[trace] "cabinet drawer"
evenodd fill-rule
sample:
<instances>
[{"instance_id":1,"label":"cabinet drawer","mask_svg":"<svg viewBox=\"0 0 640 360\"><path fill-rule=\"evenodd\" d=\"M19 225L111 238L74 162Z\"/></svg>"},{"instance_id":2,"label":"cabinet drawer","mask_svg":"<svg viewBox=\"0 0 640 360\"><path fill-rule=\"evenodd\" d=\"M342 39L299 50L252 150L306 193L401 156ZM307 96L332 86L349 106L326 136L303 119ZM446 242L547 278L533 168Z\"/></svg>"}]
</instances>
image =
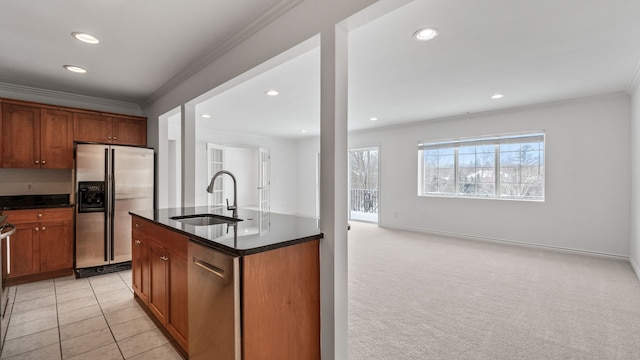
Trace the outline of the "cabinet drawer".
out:
<instances>
[{"instance_id":1,"label":"cabinet drawer","mask_svg":"<svg viewBox=\"0 0 640 360\"><path fill-rule=\"evenodd\" d=\"M169 230L145 220L134 217L134 234L137 232L142 238L146 238L147 240L151 240L168 250L185 259L187 258L187 248L188 238L173 231ZM140 223L140 226L136 229L135 224ZM139 219L142 221L135 221Z\"/></svg>"},{"instance_id":2,"label":"cabinet drawer","mask_svg":"<svg viewBox=\"0 0 640 360\"><path fill-rule=\"evenodd\" d=\"M73 210L72 206L67 208L55 208L37 209L15 210L8 210L1 212L5 215L9 216L8 221L15 224L36 222L45 221L72 220L73 218Z\"/></svg>"},{"instance_id":3,"label":"cabinet drawer","mask_svg":"<svg viewBox=\"0 0 640 360\"><path fill-rule=\"evenodd\" d=\"M145 235L150 224L148 221L134 215L132 215L132 234L135 238L135 236L141 237Z\"/></svg>"}]
</instances>

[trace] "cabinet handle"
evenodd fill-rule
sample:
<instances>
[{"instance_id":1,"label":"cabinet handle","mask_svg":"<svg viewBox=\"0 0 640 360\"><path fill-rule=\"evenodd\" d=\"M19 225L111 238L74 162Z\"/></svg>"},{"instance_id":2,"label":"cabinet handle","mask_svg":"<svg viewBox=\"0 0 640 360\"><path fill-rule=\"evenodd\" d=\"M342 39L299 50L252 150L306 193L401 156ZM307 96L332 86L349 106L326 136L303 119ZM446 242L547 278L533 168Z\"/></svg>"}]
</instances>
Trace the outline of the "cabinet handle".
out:
<instances>
[{"instance_id":1,"label":"cabinet handle","mask_svg":"<svg viewBox=\"0 0 640 360\"><path fill-rule=\"evenodd\" d=\"M136 222L135 227L138 228L139 226L138 222L137 224Z\"/></svg>"},{"instance_id":2,"label":"cabinet handle","mask_svg":"<svg viewBox=\"0 0 640 360\"><path fill-rule=\"evenodd\" d=\"M42 228L42 231L44 231L46 230L46 227L42 226L41 230Z\"/></svg>"},{"instance_id":3,"label":"cabinet handle","mask_svg":"<svg viewBox=\"0 0 640 360\"><path fill-rule=\"evenodd\" d=\"M39 230L39 228L37 227L34 229L37 233Z\"/></svg>"},{"instance_id":4,"label":"cabinet handle","mask_svg":"<svg viewBox=\"0 0 640 360\"><path fill-rule=\"evenodd\" d=\"M117 139L114 135L113 140L117 140Z\"/></svg>"},{"instance_id":5,"label":"cabinet handle","mask_svg":"<svg viewBox=\"0 0 640 360\"><path fill-rule=\"evenodd\" d=\"M168 261L168 257L162 256L159 258L163 261Z\"/></svg>"},{"instance_id":6,"label":"cabinet handle","mask_svg":"<svg viewBox=\"0 0 640 360\"><path fill-rule=\"evenodd\" d=\"M108 140L111 140L113 138L110 136L108 136Z\"/></svg>"},{"instance_id":7,"label":"cabinet handle","mask_svg":"<svg viewBox=\"0 0 640 360\"><path fill-rule=\"evenodd\" d=\"M42 217L42 213L38 213L37 217L38 216L40 219Z\"/></svg>"},{"instance_id":8,"label":"cabinet handle","mask_svg":"<svg viewBox=\"0 0 640 360\"><path fill-rule=\"evenodd\" d=\"M38 165L39 163L38 159L37 161L36 159L35 164Z\"/></svg>"},{"instance_id":9,"label":"cabinet handle","mask_svg":"<svg viewBox=\"0 0 640 360\"><path fill-rule=\"evenodd\" d=\"M42 160L42 165L45 165L46 163L46 161L44 160Z\"/></svg>"},{"instance_id":10,"label":"cabinet handle","mask_svg":"<svg viewBox=\"0 0 640 360\"><path fill-rule=\"evenodd\" d=\"M142 243L142 241L140 240L135 240L135 244L138 245Z\"/></svg>"}]
</instances>

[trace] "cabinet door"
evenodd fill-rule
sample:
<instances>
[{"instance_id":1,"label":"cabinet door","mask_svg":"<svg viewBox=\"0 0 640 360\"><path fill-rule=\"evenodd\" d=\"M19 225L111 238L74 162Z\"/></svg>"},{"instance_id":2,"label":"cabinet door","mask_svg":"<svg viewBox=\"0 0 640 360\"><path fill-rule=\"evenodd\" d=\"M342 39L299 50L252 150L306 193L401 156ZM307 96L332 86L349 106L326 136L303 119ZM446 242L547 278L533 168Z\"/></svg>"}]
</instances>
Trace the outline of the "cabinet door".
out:
<instances>
[{"instance_id":1,"label":"cabinet door","mask_svg":"<svg viewBox=\"0 0 640 360\"><path fill-rule=\"evenodd\" d=\"M40 256L40 272L43 272L73 268L73 228L72 221L69 220L65 221L40 222L39 238Z\"/></svg>"},{"instance_id":2,"label":"cabinet door","mask_svg":"<svg viewBox=\"0 0 640 360\"><path fill-rule=\"evenodd\" d=\"M66 111L43 109L42 112L40 126L40 152L41 168L69 169L73 169L73 113Z\"/></svg>"},{"instance_id":3,"label":"cabinet door","mask_svg":"<svg viewBox=\"0 0 640 360\"><path fill-rule=\"evenodd\" d=\"M188 304L187 271L187 260L178 256L171 251L167 251L169 260L168 263L168 283L169 289L168 293L169 301L169 306L167 320L167 329L185 351L188 351Z\"/></svg>"},{"instance_id":4,"label":"cabinet door","mask_svg":"<svg viewBox=\"0 0 640 360\"><path fill-rule=\"evenodd\" d=\"M143 119L133 119L112 117L112 139L114 144L146 146L147 144L147 122Z\"/></svg>"},{"instance_id":5,"label":"cabinet door","mask_svg":"<svg viewBox=\"0 0 640 360\"><path fill-rule=\"evenodd\" d=\"M35 274L39 271L39 247L38 243L39 223L23 223L21 224L15 224L16 228L16 232L9 238L8 243L9 255L8 253L9 264L7 264L9 271L8 278L11 278Z\"/></svg>"},{"instance_id":6,"label":"cabinet door","mask_svg":"<svg viewBox=\"0 0 640 360\"><path fill-rule=\"evenodd\" d=\"M107 116L103 116L99 114L75 113L74 115L73 128L73 137L75 141L107 143L111 143L111 118Z\"/></svg>"},{"instance_id":7,"label":"cabinet door","mask_svg":"<svg viewBox=\"0 0 640 360\"><path fill-rule=\"evenodd\" d=\"M149 301L149 272L148 243L146 238L141 233L134 231L132 235L132 286L137 296L148 306Z\"/></svg>"},{"instance_id":8,"label":"cabinet door","mask_svg":"<svg viewBox=\"0 0 640 360\"><path fill-rule=\"evenodd\" d=\"M10 104L2 104L2 143L3 167L8 168L39 168L40 142L40 120L41 112L40 108L29 106Z\"/></svg>"},{"instance_id":9,"label":"cabinet door","mask_svg":"<svg viewBox=\"0 0 640 360\"><path fill-rule=\"evenodd\" d=\"M150 280L149 297L149 308L156 317L162 324L166 324L167 304L168 299L167 294L167 259L165 249L161 246L152 241L149 241L149 276Z\"/></svg>"}]
</instances>

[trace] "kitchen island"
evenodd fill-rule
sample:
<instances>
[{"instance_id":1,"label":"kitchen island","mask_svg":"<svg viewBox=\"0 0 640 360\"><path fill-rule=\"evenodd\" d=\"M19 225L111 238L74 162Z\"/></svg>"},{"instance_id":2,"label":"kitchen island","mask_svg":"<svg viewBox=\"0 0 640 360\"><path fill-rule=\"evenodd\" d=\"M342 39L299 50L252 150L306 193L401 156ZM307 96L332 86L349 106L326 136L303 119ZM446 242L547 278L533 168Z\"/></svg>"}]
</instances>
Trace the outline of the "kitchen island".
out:
<instances>
[{"instance_id":1,"label":"kitchen island","mask_svg":"<svg viewBox=\"0 0 640 360\"><path fill-rule=\"evenodd\" d=\"M186 207L132 212L133 286L136 296L162 326L182 351L192 359L320 359L319 241L322 237L317 219L244 209L239 209L238 219L223 218L231 214L222 207ZM200 214L221 215L222 223L210 225L199 221L202 217L191 217Z\"/></svg>"}]
</instances>

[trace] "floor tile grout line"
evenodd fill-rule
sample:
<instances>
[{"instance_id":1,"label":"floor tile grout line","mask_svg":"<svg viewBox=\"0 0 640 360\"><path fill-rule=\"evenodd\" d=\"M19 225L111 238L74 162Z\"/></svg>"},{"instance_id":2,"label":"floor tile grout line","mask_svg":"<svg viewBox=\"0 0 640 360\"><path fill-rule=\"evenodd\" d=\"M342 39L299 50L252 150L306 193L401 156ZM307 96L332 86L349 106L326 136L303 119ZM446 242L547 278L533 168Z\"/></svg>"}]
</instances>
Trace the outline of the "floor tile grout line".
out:
<instances>
[{"instance_id":1,"label":"floor tile grout line","mask_svg":"<svg viewBox=\"0 0 640 360\"><path fill-rule=\"evenodd\" d=\"M64 359L62 344L60 318L58 296L58 281L60 278L50 280L53 287L53 297L55 301L56 320L58 339L58 346L60 354L60 359ZM118 341L116 340L111 326L107 320L103 305L98 299L98 296L95 290L95 285L87 278L87 282L95 300L100 310L100 313L104 320L115 344L122 358L126 359ZM133 296L135 295L132 289L129 285L121 272L117 272L118 278L113 283L121 281L125 286L129 293ZM140 333L132 335L120 340L125 340L147 332L158 330L154 323L154 327ZM166 345L166 343L146 350L133 356L138 356ZM74 356L81 355L109 345L109 344L103 345L79 354L75 354ZM20 288L17 284L13 300L14 305ZM7 326L7 331L11 324L11 317L9 323ZM13 314L14 306L11 306L11 314ZM33 351L43 348L41 346L40 348L28 350ZM27 352L21 352L23 353L13 355L14 357ZM68 324L65 324L65 326L73 324L72 322ZM134 321L138 319L131 319L130 321ZM76 277L74 280L78 280ZM27 301L32 299L27 299ZM83 320L73 322L78 322Z\"/></svg>"},{"instance_id":2,"label":"floor tile grout line","mask_svg":"<svg viewBox=\"0 0 640 360\"><path fill-rule=\"evenodd\" d=\"M113 332L112 327L109 323L106 318L106 314L104 312L103 306L97 298L97 294L95 294L95 290L93 289L93 285L89 279L90 285L93 291L101 311L104 317L110 332L119 351L123 359L127 359L122 351L118 339L117 341ZM128 285L119 272L117 272L118 277L120 281L124 283L127 289L133 296L134 294L132 290ZM146 332L152 331L155 329L152 329L136 334L120 340L120 341L131 338ZM151 351L157 348L156 346L155 348L149 349L139 354L134 355L136 356L142 354L146 352ZM133 321L137 319L133 319L128 321Z\"/></svg>"},{"instance_id":3,"label":"floor tile grout line","mask_svg":"<svg viewBox=\"0 0 640 360\"><path fill-rule=\"evenodd\" d=\"M110 325L106 317L103 307L98 298L94 288L94 285L88 277L87 281L93 292L94 296L99 308L102 315L113 340L117 347L122 359L125 359L124 355L117 341L116 340ZM90 352L101 347L89 350ZM107 346L108 344L107 345L103 345L103 346ZM118 276L120 278L119 273Z\"/></svg>"},{"instance_id":4,"label":"floor tile grout line","mask_svg":"<svg viewBox=\"0 0 640 360\"><path fill-rule=\"evenodd\" d=\"M54 297L56 305L56 318L58 334L58 344L60 355L60 359L63 359L62 344L59 315L58 308L57 288L56 284L56 280L55 279L53 280L54 286Z\"/></svg>"},{"instance_id":5,"label":"floor tile grout line","mask_svg":"<svg viewBox=\"0 0 640 360\"><path fill-rule=\"evenodd\" d=\"M16 290L14 294L10 313L9 321L7 324L6 331L8 334L9 329L12 324L13 314L15 308L16 300L18 296L18 292L20 288L20 284L16 286ZM32 351L38 350L40 348L35 348L37 349L33 349L12 355L10 358L18 356L26 353ZM21 336L9 340L16 340L21 338L27 336L43 332L48 330L44 330L33 333ZM57 299L56 301L56 319L57 317ZM55 298L55 282L54 285L54 300ZM2 352L0 352L0 357L2 356ZM27 301L32 299L24 300L22 301ZM2 335L6 337L6 334ZM4 352L4 346L3 349ZM14 324L15 327L15 323Z\"/></svg>"}]
</instances>

